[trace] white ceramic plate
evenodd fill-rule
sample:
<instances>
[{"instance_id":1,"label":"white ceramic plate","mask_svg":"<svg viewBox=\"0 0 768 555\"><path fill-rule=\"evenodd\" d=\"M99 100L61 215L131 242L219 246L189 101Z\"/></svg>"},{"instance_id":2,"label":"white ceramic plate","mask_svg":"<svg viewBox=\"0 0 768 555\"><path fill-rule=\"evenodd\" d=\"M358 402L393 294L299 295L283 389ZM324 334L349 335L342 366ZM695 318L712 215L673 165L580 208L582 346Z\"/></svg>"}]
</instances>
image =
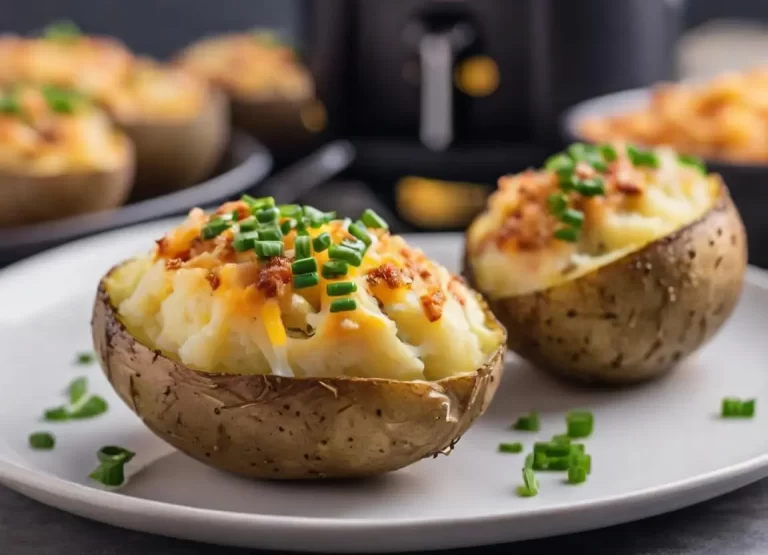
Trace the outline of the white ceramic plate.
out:
<instances>
[{"instance_id":1,"label":"white ceramic plate","mask_svg":"<svg viewBox=\"0 0 768 555\"><path fill-rule=\"evenodd\" d=\"M768 343L761 332L768 324L768 277L751 269L742 300L732 319L716 340L667 378L619 392L570 387L541 374L512 356L493 406L449 456L427 460L386 476L365 481L310 483L282 483L250 481L213 470L176 452L154 437L116 397L96 366L84 367L71 364L76 351L90 348L89 317L97 280L116 261L146 249L170 224L163 222L107 234L56 249L0 273L0 481L44 503L90 518L128 528L215 543L278 549L365 552L446 548L520 540L600 527L661 513L717 496L768 475L768 371ZM541 494L535 498L516 496L524 456L497 454L499 441L522 441L526 445L564 430L564 413L573 407L594 410L596 431L586 447L593 456L593 472L587 484L574 486L564 483L562 474L541 475ZM109 399L111 411L91 421L53 425L39 421L43 409L60 403L68 380L85 373L93 389ZM104 491L86 478L96 462L95 452L104 444L121 444L139 453L130 466L131 480L120 492ZM412 237L413 241L450 267L457 268L462 243L457 235ZM724 421L716 417L722 396L758 397L757 418L747 421ZM542 412L543 430L538 435L511 431L508 426L520 414L533 408ZM53 452L32 452L27 446L28 433L42 428L54 431L59 443Z\"/></svg>"}]
</instances>

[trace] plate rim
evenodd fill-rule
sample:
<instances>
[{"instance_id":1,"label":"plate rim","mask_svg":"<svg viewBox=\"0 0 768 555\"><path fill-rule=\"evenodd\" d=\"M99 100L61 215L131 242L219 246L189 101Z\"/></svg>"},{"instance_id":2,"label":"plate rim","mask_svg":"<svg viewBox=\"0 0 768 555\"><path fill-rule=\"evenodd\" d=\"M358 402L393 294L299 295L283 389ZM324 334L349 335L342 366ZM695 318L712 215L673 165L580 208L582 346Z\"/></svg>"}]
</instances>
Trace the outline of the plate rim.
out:
<instances>
[{"instance_id":1,"label":"plate rim","mask_svg":"<svg viewBox=\"0 0 768 555\"><path fill-rule=\"evenodd\" d=\"M499 513L464 516L400 518L387 519L315 517L250 513L196 507L124 495L118 490L113 491L77 483L9 460L6 454L13 449L0 438L5 451L0 452L0 484L45 504L80 515L74 505L105 509L105 513L87 518L108 523L111 517L137 517L161 522L182 521L187 525L199 523L211 529L232 526L245 530L295 530L331 532L381 532L421 528L438 529L456 526L479 527L512 522L522 519L549 517L558 518L570 513L587 511L598 512L610 507L617 513L617 519L604 525L628 521L618 516L620 509L629 509L654 498L661 507L662 502L687 493L704 492L706 487L721 483L725 484L746 477L745 485L768 475L768 452L737 463L693 476L627 493L550 507L537 507L522 511L514 508ZM29 257L0 270L0 284L7 279L19 279L17 274L33 270L49 257L88 248L90 243L99 243L119 234L134 234L138 229L160 227L179 218L164 218L102 233L59 246ZM749 265L744 282L768 294L768 271ZM464 239L461 232L402 234L417 241L434 241L457 242ZM146 526L137 525L135 518L126 528L149 531ZM671 509L648 511L644 516L667 512ZM699 501L677 503L675 509L690 505ZM705 497L715 497L740 486L728 487L725 491ZM597 526L581 526L577 530L593 529ZM383 551L388 549L374 546L374 550ZM431 543L424 537L424 544Z\"/></svg>"}]
</instances>

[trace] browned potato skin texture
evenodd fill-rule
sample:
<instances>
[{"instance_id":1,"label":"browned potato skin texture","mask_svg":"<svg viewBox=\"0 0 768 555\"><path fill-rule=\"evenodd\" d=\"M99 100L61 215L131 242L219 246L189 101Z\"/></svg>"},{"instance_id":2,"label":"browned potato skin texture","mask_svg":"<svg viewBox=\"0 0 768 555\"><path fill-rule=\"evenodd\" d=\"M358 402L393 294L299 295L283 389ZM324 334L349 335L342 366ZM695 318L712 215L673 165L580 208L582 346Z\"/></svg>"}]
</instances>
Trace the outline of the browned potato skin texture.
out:
<instances>
[{"instance_id":1,"label":"browned potato skin texture","mask_svg":"<svg viewBox=\"0 0 768 555\"><path fill-rule=\"evenodd\" d=\"M242 128L271 148L289 148L304 144L311 140L313 133L306 128L301 119L302 110L313 100L310 98L293 100L283 99L274 99L255 97L250 98L233 94L230 97L231 101L232 121L234 126Z\"/></svg>"},{"instance_id":2,"label":"browned potato skin texture","mask_svg":"<svg viewBox=\"0 0 768 555\"><path fill-rule=\"evenodd\" d=\"M509 332L508 347L538 367L578 381L606 384L623 384L643 381L665 373L709 340L729 317L741 294L747 259L747 240L744 226L725 186L721 183L720 194L712 209L701 218L687 226L591 273L548 289L520 296L489 301L490 307ZM465 253L465 274L470 284L476 288L468 253Z\"/></svg>"},{"instance_id":3,"label":"browned potato skin texture","mask_svg":"<svg viewBox=\"0 0 768 555\"><path fill-rule=\"evenodd\" d=\"M139 120L126 120L114 115L117 122L135 144L137 165L133 197L137 199L144 199L180 190L200 182L209 176L221 160L230 135L229 108L226 97L217 90L211 90L208 102L197 116L185 121Z\"/></svg>"},{"instance_id":4,"label":"browned potato skin texture","mask_svg":"<svg viewBox=\"0 0 768 555\"><path fill-rule=\"evenodd\" d=\"M478 372L428 383L346 377L321 379L279 377L271 375L222 375L194 371L136 341L119 321L102 280L94 306L92 328L95 349L104 372L119 396L157 436L189 455L212 467L250 477L268 479L307 479L363 477L393 471L430 456L449 452L475 419L485 411L498 387L503 367L504 341ZM504 330L483 304L492 326Z\"/></svg>"},{"instance_id":5,"label":"browned potato skin texture","mask_svg":"<svg viewBox=\"0 0 768 555\"><path fill-rule=\"evenodd\" d=\"M0 227L8 227L28 225L117 208L126 201L131 191L135 167L133 146L126 137L125 142L126 154L124 166L114 171L99 171L48 176L36 176L15 174L0 170Z\"/></svg>"}]
</instances>

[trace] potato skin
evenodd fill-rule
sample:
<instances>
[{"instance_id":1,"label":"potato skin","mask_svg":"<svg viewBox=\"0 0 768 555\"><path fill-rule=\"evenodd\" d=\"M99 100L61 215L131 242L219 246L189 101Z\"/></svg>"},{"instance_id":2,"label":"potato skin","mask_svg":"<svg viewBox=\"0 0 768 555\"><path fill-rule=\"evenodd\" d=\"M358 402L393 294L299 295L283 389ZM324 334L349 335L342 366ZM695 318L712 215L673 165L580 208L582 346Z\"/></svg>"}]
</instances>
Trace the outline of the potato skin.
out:
<instances>
[{"instance_id":1,"label":"potato skin","mask_svg":"<svg viewBox=\"0 0 768 555\"><path fill-rule=\"evenodd\" d=\"M133 145L125 138L126 157L124 166L112 171L98 171L47 176L19 175L0 170L0 227L22 226L116 208L122 205L128 198L132 188L135 169Z\"/></svg>"},{"instance_id":2,"label":"potato skin","mask_svg":"<svg viewBox=\"0 0 768 555\"><path fill-rule=\"evenodd\" d=\"M503 342L484 366L474 373L433 382L416 382L345 377L324 379L288 378L270 375L226 375L197 372L137 342L119 321L102 280L94 304L92 331L95 349L104 372L117 393L156 435L190 456L219 469L251 477L271 479L308 479L361 477L393 471L438 453L447 453L491 401L501 378L505 348ZM490 326L504 330L487 310Z\"/></svg>"},{"instance_id":3,"label":"potato skin","mask_svg":"<svg viewBox=\"0 0 768 555\"><path fill-rule=\"evenodd\" d=\"M230 94L232 121L234 126L242 128L272 149L288 148L307 143L314 134L302 123L302 110L312 102L312 98L288 99L252 97L251 98L240 95Z\"/></svg>"},{"instance_id":4,"label":"potato skin","mask_svg":"<svg viewBox=\"0 0 768 555\"><path fill-rule=\"evenodd\" d=\"M115 119L135 145L137 166L133 197L138 200L172 192L195 184L208 177L220 161L230 135L229 108L226 97L218 91L210 90L209 100L197 116L188 120L178 121L126 120L113 113Z\"/></svg>"},{"instance_id":5,"label":"potato skin","mask_svg":"<svg viewBox=\"0 0 768 555\"><path fill-rule=\"evenodd\" d=\"M725 186L721 183L719 196L712 209L701 218L687 226L593 272L544 290L514 297L488 300L490 307L508 331L508 347L542 369L581 381L609 384L638 382L663 374L708 341L728 318L740 297L747 260L747 240L744 226ZM476 288L469 256L465 251L465 274L470 284Z\"/></svg>"}]
</instances>

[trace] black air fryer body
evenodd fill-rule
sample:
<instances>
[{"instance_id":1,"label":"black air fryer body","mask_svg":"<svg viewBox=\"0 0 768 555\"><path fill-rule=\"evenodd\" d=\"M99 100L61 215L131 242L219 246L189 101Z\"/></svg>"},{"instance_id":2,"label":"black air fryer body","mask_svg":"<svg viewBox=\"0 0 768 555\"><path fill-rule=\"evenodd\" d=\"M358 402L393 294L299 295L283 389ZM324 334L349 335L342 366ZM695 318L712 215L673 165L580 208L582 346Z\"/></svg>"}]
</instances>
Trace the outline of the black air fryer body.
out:
<instances>
[{"instance_id":1,"label":"black air fryer body","mask_svg":"<svg viewBox=\"0 0 768 555\"><path fill-rule=\"evenodd\" d=\"M316 0L308 2L308 62L317 82L318 94L327 107L331 134L352 139L359 149L359 164L378 179L380 192L399 211L390 188L403 174L493 184L499 175L537 164L557 145L557 119L565 107L587 98L622 89L644 86L674 77L674 46L682 23L681 0ZM462 70L473 67L481 90L461 85Z\"/></svg>"}]
</instances>

